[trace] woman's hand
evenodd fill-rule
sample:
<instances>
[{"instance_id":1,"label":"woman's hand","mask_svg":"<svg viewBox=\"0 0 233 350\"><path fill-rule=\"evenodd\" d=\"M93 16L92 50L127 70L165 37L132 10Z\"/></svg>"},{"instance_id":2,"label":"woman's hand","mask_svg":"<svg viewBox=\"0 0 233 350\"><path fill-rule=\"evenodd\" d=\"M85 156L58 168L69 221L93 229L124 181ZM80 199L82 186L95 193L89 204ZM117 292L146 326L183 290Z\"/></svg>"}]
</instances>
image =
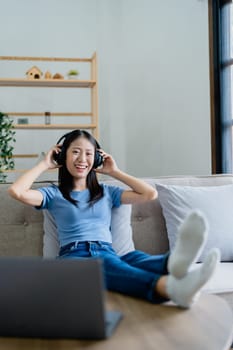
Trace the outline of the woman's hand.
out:
<instances>
[{"instance_id":1,"label":"woman's hand","mask_svg":"<svg viewBox=\"0 0 233 350\"><path fill-rule=\"evenodd\" d=\"M49 169L53 169L61 167L58 165L54 159L54 153L59 154L61 150L60 145L55 145L48 151L44 158L44 161Z\"/></svg>"},{"instance_id":2,"label":"woman's hand","mask_svg":"<svg viewBox=\"0 0 233 350\"><path fill-rule=\"evenodd\" d=\"M58 165L55 160L54 157L54 153L58 153L57 154L62 151L59 145L55 145L46 153L43 160L41 161L45 163L47 168L50 169L55 169L60 167L62 165Z\"/></svg>"},{"instance_id":3,"label":"woman's hand","mask_svg":"<svg viewBox=\"0 0 233 350\"><path fill-rule=\"evenodd\" d=\"M96 172L101 174L112 175L115 171L119 170L117 165L115 161L111 155L109 154L108 154L101 149L97 151L101 154L101 155L103 158L103 166L96 169L95 170Z\"/></svg>"}]
</instances>

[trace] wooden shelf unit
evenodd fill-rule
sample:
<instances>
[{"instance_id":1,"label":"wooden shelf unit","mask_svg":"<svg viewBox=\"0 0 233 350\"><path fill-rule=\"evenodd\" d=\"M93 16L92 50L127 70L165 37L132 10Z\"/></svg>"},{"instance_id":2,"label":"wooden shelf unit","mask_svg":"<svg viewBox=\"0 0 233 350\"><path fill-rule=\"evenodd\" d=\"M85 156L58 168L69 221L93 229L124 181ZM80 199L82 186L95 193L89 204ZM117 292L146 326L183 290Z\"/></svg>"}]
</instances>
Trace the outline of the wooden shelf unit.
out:
<instances>
[{"instance_id":1,"label":"wooden shelf unit","mask_svg":"<svg viewBox=\"0 0 233 350\"><path fill-rule=\"evenodd\" d=\"M42 123L30 124L14 124L15 129L29 129L33 130L40 129L46 130L47 129L89 129L97 140L98 138L98 94L97 71L97 61L96 52L89 58L74 58L52 57L29 57L7 56L0 56L0 61L36 61L69 62L90 63L90 80L68 79L38 79L0 78L0 87L20 87L29 88L33 87L40 88L54 88L91 89L90 107L90 111L70 113L71 112L49 112L52 117L90 117L90 123L70 124L61 124L57 123L49 124ZM32 117L35 116L45 118L45 112L13 112L3 111L10 116ZM27 158L27 155L23 154L22 153L21 158ZM18 153L17 158L21 157Z\"/></svg>"}]
</instances>

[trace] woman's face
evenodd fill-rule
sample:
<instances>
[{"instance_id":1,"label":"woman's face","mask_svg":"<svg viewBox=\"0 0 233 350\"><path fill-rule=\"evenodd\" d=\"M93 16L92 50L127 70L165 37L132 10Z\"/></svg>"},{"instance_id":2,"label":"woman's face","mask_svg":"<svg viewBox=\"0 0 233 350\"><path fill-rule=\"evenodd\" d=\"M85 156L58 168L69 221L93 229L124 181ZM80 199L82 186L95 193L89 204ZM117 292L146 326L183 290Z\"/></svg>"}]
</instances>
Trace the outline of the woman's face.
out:
<instances>
[{"instance_id":1,"label":"woman's face","mask_svg":"<svg viewBox=\"0 0 233 350\"><path fill-rule=\"evenodd\" d=\"M92 143L82 136L80 136L71 143L67 150L66 157L66 166L69 172L74 178L79 179L86 178L91 169L92 169L94 162L95 149Z\"/></svg>"}]
</instances>

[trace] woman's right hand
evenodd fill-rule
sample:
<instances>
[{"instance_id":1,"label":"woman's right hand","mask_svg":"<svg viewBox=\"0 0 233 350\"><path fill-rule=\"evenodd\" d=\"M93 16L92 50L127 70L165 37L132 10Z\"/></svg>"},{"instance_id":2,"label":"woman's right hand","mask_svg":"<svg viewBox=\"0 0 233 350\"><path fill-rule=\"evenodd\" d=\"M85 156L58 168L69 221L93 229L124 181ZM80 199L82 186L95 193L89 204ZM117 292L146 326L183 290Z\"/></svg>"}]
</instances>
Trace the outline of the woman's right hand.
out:
<instances>
[{"instance_id":1,"label":"woman's right hand","mask_svg":"<svg viewBox=\"0 0 233 350\"><path fill-rule=\"evenodd\" d=\"M49 169L53 169L61 167L61 166L57 164L54 158L54 153L60 153L61 150L59 145L56 145L52 147L46 154L44 158L44 160Z\"/></svg>"}]
</instances>

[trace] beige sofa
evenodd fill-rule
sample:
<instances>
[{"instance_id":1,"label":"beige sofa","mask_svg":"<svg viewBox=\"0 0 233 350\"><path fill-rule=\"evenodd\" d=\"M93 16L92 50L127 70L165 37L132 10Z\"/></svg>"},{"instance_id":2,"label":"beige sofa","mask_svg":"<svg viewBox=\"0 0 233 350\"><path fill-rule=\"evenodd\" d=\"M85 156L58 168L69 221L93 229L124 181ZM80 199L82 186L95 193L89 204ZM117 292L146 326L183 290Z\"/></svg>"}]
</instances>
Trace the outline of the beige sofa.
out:
<instances>
[{"instance_id":1,"label":"beige sofa","mask_svg":"<svg viewBox=\"0 0 233 350\"><path fill-rule=\"evenodd\" d=\"M42 212L22 204L9 197L7 190L9 183L0 185L0 256L43 256L43 216ZM165 220L159 199L143 204L133 205L132 210L131 221L133 233L133 238L136 248L154 254L165 253L169 248L169 244ZM223 186L229 184L233 184L233 175L214 175L212 176L203 176L197 177L188 176L152 178L144 179L153 186L160 184L170 185L203 187L212 186ZM204 287L204 292L217 293L228 301L233 309L233 264L230 262L222 262L218 268L216 273L208 284ZM48 181L40 181L36 183L34 187L49 185Z\"/></svg>"}]
</instances>

